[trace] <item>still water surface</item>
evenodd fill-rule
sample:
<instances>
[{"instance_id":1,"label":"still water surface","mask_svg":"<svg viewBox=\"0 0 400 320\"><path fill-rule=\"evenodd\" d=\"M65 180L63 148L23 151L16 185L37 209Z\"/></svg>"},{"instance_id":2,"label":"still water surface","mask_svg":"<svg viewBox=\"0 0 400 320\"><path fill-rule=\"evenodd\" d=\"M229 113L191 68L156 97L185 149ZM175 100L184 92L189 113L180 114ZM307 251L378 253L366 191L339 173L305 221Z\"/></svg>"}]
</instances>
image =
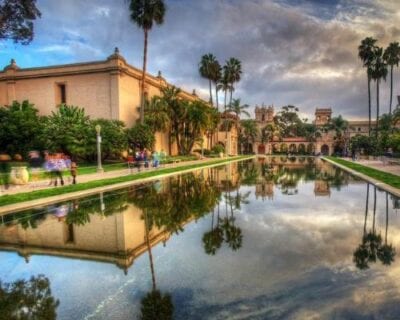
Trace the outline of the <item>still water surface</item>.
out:
<instances>
[{"instance_id":1,"label":"still water surface","mask_svg":"<svg viewBox=\"0 0 400 320\"><path fill-rule=\"evenodd\" d=\"M10 214L0 218L0 319L8 319L29 312L41 319L203 319L400 319L400 268L396 253L400 245L400 200L315 158L275 158L236 163L212 169L207 169L146 184L23 212Z\"/></svg>"}]
</instances>

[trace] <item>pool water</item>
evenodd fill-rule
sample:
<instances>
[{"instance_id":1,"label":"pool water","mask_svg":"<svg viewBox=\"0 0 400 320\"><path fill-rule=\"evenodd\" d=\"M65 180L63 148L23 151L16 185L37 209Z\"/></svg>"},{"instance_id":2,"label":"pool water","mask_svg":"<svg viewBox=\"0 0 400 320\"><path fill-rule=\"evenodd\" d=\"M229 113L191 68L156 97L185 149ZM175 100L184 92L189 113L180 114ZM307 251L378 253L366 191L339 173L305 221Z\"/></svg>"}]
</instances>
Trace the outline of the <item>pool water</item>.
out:
<instances>
[{"instance_id":1,"label":"pool water","mask_svg":"<svg viewBox=\"0 0 400 320\"><path fill-rule=\"evenodd\" d=\"M400 267L396 253L400 245L400 200L391 195L316 158L270 157L206 169L128 188L22 212L12 212L0 218L0 319L17 319L24 315L28 318L45 319L400 319Z\"/></svg>"}]
</instances>

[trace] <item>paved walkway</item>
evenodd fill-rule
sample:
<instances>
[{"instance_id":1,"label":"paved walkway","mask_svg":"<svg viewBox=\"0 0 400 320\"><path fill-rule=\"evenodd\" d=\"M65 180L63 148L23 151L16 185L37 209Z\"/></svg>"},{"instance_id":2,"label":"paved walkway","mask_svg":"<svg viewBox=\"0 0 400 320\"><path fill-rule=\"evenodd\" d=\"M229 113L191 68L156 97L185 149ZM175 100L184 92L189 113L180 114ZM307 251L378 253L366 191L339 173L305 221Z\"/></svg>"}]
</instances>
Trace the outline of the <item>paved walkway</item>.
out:
<instances>
[{"instance_id":1,"label":"paved walkway","mask_svg":"<svg viewBox=\"0 0 400 320\"><path fill-rule=\"evenodd\" d=\"M0 186L0 196L8 194L15 194L34 191L35 190L40 190L54 188L58 188L50 184L50 180L48 179L46 180L32 181L25 185L10 185L6 191L3 186ZM114 178L123 176L132 175L139 173L138 169L134 168L130 169L127 166L127 169L119 170L114 170L102 173L94 173L78 175L77 178L77 183L83 183L97 180ZM200 163L209 161L214 159L206 158L201 160L185 161L176 163L168 164L163 165L157 168L141 168L140 172L155 171L163 168L178 167ZM65 186L72 184L72 177L64 177Z\"/></svg>"},{"instance_id":2,"label":"paved walkway","mask_svg":"<svg viewBox=\"0 0 400 320\"><path fill-rule=\"evenodd\" d=\"M372 160L367 160L361 159L354 162L371 168L373 168L382 171L394 174L400 176L400 164L389 164L386 159L378 160L380 159ZM351 161L353 160L350 158L345 158L346 160Z\"/></svg>"}]
</instances>

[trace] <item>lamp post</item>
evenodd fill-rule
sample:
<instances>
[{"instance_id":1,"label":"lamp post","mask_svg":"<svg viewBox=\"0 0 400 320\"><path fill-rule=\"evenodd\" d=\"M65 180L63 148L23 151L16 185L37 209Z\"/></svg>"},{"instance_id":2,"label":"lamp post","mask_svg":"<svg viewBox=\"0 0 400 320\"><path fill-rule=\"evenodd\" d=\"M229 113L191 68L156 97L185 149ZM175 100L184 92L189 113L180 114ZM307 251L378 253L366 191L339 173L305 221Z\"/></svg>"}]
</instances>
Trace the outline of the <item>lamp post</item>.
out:
<instances>
[{"instance_id":1,"label":"lamp post","mask_svg":"<svg viewBox=\"0 0 400 320\"><path fill-rule=\"evenodd\" d=\"M99 173L103 173L104 171L103 167L102 169L101 156L101 137L100 133L101 131L101 127L99 124L95 126L97 141L97 172Z\"/></svg>"}]
</instances>

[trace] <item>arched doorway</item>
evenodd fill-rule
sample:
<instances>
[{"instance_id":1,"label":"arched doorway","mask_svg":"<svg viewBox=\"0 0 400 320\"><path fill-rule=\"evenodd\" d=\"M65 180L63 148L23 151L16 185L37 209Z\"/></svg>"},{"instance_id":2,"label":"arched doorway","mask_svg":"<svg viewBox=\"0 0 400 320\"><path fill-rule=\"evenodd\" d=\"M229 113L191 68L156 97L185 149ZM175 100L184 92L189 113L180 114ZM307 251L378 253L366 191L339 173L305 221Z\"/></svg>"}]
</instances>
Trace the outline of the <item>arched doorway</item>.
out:
<instances>
[{"instance_id":1,"label":"arched doorway","mask_svg":"<svg viewBox=\"0 0 400 320\"><path fill-rule=\"evenodd\" d=\"M284 144L281 144L280 148L280 152L282 153L286 153L288 151L288 147L287 144L283 143Z\"/></svg>"},{"instance_id":2,"label":"arched doorway","mask_svg":"<svg viewBox=\"0 0 400 320\"><path fill-rule=\"evenodd\" d=\"M298 153L304 155L306 153L306 149L305 144L299 144L298 149Z\"/></svg>"},{"instance_id":3,"label":"arched doorway","mask_svg":"<svg viewBox=\"0 0 400 320\"><path fill-rule=\"evenodd\" d=\"M325 144L323 146L322 144L321 150L321 154L325 155L329 155L329 146Z\"/></svg>"},{"instance_id":4,"label":"arched doorway","mask_svg":"<svg viewBox=\"0 0 400 320\"><path fill-rule=\"evenodd\" d=\"M290 144L289 147L289 152L292 153L297 153L297 148L296 144Z\"/></svg>"},{"instance_id":5,"label":"arched doorway","mask_svg":"<svg viewBox=\"0 0 400 320\"><path fill-rule=\"evenodd\" d=\"M262 144L258 146L258 154L265 154L266 148L264 144Z\"/></svg>"}]
</instances>

